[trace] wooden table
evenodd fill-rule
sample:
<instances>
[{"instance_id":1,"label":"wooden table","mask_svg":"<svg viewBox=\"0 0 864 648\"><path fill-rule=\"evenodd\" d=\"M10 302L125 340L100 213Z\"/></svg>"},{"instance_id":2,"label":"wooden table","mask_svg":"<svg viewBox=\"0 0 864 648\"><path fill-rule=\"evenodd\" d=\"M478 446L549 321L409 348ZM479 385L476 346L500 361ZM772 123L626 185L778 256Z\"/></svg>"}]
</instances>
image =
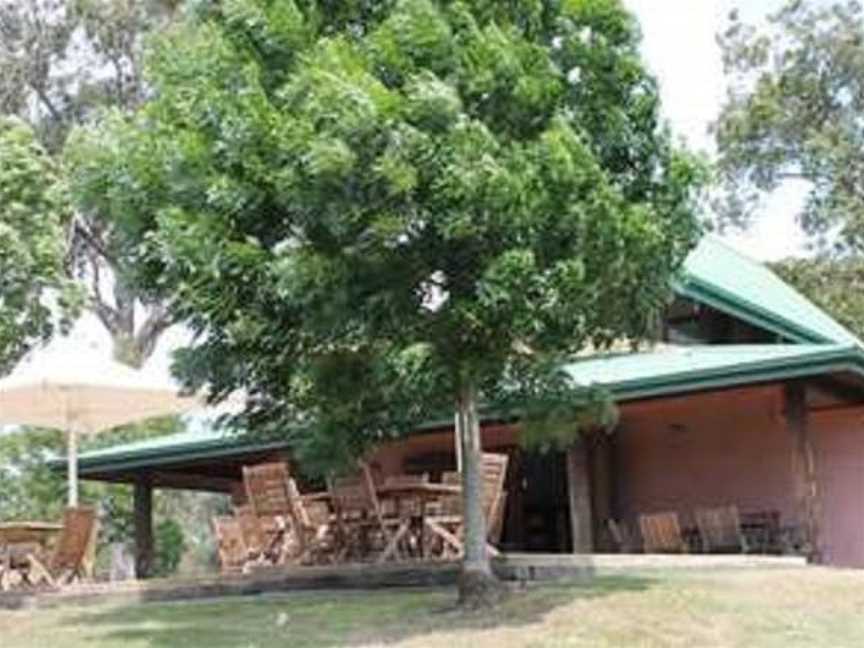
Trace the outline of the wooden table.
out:
<instances>
[{"instance_id":1,"label":"wooden table","mask_svg":"<svg viewBox=\"0 0 864 648\"><path fill-rule=\"evenodd\" d=\"M18 571L26 562L26 554L33 552L33 546L36 545L40 551L46 551L52 542L63 528L62 524L40 522L34 521L19 521L13 522L0 523L0 591L8 589L13 570Z\"/></svg>"},{"instance_id":2,"label":"wooden table","mask_svg":"<svg viewBox=\"0 0 864 648\"><path fill-rule=\"evenodd\" d=\"M18 522L12 522L0 523L0 545L9 545L23 543L37 543L45 547L58 535L63 528L62 524L31 521L22 521Z\"/></svg>"},{"instance_id":3,"label":"wooden table","mask_svg":"<svg viewBox=\"0 0 864 648\"><path fill-rule=\"evenodd\" d=\"M401 510L401 500L412 500L419 503L419 514L405 517L380 557L378 562L385 562L395 557L399 544L413 528L417 533L421 558L425 557L425 549L423 540L425 530L430 531L433 535L440 536L440 530L434 526L428 524L426 513L426 505L431 501L438 501L443 497L461 495L462 491L460 486L453 484L411 482L403 483L384 484L376 488L376 492L380 498L390 498L396 500L396 510ZM448 537L447 542L453 542Z\"/></svg>"}]
</instances>

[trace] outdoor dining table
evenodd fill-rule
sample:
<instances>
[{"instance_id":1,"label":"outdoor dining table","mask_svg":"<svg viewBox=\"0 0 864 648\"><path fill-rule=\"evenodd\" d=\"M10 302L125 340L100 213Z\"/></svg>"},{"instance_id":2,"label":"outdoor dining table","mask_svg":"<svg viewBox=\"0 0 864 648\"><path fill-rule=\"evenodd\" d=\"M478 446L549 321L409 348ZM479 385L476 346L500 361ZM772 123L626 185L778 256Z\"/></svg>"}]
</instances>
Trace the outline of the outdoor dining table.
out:
<instances>
[{"instance_id":1,"label":"outdoor dining table","mask_svg":"<svg viewBox=\"0 0 864 648\"><path fill-rule=\"evenodd\" d=\"M62 524L33 521L15 521L11 522L0 523L0 590L7 590L12 570L19 570L25 562L26 554L32 552L35 545L42 552L46 551L63 528Z\"/></svg>"},{"instance_id":2,"label":"outdoor dining table","mask_svg":"<svg viewBox=\"0 0 864 648\"><path fill-rule=\"evenodd\" d=\"M24 543L37 543L45 549L50 543L62 530L62 524L33 521L15 521L11 522L0 523L0 546Z\"/></svg>"},{"instance_id":3,"label":"outdoor dining table","mask_svg":"<svg viewBox=\"0 0 864 648\"><path fill-rule=\"evenodd\" d=\"M427 530L434 536L440 535L438 529L427 523L426 509L429 503L438 501L443 497L460 495L462 490L460 485L426 482L398 482L380 485L376 489L379 498L389 498L395 500L397 511L401 510L402 501L409 500L419 503L418 513L406 517L396 531L378 561L385 562L395 557L400 543L410 531L415 531L418 542L418 547L421 558L425 556L426 550L424 540Z\"/></svg>"}]
</instances>

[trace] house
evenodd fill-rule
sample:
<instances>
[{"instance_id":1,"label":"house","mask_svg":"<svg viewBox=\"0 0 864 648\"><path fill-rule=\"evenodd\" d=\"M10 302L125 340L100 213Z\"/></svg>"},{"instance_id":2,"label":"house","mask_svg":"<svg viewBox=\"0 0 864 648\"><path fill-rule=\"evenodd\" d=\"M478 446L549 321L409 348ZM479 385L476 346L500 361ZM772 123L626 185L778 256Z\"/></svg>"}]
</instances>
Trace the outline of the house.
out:
<instances>
[{"instance_id":1,"label":"house","mask_svg":"<svg viewBox=\"0 0 864 648\"><path fill-rule=\"evenodd\" d=\"M503 543L506 551L601 552L613 549L606 522L611 519L632 530L638 514L675 510L688 527L695 508L735 504L744 515L770 516L786 534L790 547L831 565L864 567L864 361L863 342L765 268L708 235L688 258L662 325L662 343L647 351L596 355L579 359L565 368L582 383L602 385L613 394L620 408L620 422L613 431L594 434L568 454L532 454L519 448L518 423L488 419L483 422L483 448L511 454ZM211 431L198 431L81 454L81 478L135 484L139 542L146 554L150 532L150 495L153 488L185 488L237 494L241 465L285 454L281 442L250 441ZM399 472L437 472L454 468L452 425L428 424L408 439L381 448L371 460L374 468L384 474Z\"/></svg>"}]
</instances>

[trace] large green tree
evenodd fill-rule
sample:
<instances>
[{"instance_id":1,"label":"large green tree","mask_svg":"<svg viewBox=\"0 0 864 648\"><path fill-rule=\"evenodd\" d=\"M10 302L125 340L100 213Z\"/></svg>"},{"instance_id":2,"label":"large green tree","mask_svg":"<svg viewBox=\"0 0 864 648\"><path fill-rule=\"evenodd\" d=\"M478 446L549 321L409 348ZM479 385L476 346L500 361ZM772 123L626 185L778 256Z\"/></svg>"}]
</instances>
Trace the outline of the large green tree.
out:
<instances>
[{"instance_id":1,"label":"large green tree","mask_svg":"<svg viewBox=\"0 0 864 648\"><path fill-rule=\"evenodd\" d=\"M68 326L80 302L78 292L66 277L65 227L70 217L61 176L57 166L37 141L31 129L21 121L0 116L0 375L6 373L33 345L46 341L58 326Z\"/></svg>"},{"instance_id":2,"label":"large green tree","mask_svg":"<svg viewBox=\"0 0 864 648\"><path fill-rule=\"evenodd\" d=\"M800 224L822 247L857 253L864 251L864 135L860 116L864 107L864 9L856 0L825 2L814 0L790 0L763 25L755 26L743 23L735 12L720 39L729 83L729 94L715 125L724 220L747 225L762 197L789 180L803 181L810 192L799 218Z\"/></svg>"},{"instance_id":3,"label":"large green tree","mask_svg":"<svg viewBox=\"0 0 864 648\"><path fill-rule=\"evenodd\" d=\"M173 313L199 334L193 347L179 357L189 380L209 382L217 399L240 387L250 395L246 421L256 430L294 431L300 450L326 449L328 456L357 455L373 444L403 433L425 415L454 410L462 449L466 526L461 601L474 605L496 591L487 556L480 496L478 402L494 402L504 393L543 394L549 389L571 404L581 390L554 370L558 361L588 346L644 337L670 295L670 280L699 235L696 208L702 168L674 146L659 121L657 85L641 64L636 21L615 0L489 1L388 0L375 2L233 0L200 3L197 18L162 41L149 62L154 97L134 122L115 118L105 140L118 153L109 165L80 160L95 195L140 239L139 284L170 298Z\"/></svg>"}]
</instances>

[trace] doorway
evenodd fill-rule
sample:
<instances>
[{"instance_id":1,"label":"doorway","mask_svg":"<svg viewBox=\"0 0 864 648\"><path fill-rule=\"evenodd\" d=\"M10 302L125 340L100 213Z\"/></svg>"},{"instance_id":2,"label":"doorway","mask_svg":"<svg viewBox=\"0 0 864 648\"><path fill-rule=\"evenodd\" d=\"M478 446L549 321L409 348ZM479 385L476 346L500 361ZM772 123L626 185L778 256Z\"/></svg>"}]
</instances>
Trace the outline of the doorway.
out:
<instances>
[{"instance_id":1,"label":"doorway","mask_svg":"<svg viewBox=\"0 0 864 648\"><path fill-rule=\"evenodd\" d=\"M510 454L510 465L507 488L508 500L502 544L504 552L568 553L572 545L567 502L565 454L560 452L543 453L514 449Z\"/></svg>"}]
</instances>

